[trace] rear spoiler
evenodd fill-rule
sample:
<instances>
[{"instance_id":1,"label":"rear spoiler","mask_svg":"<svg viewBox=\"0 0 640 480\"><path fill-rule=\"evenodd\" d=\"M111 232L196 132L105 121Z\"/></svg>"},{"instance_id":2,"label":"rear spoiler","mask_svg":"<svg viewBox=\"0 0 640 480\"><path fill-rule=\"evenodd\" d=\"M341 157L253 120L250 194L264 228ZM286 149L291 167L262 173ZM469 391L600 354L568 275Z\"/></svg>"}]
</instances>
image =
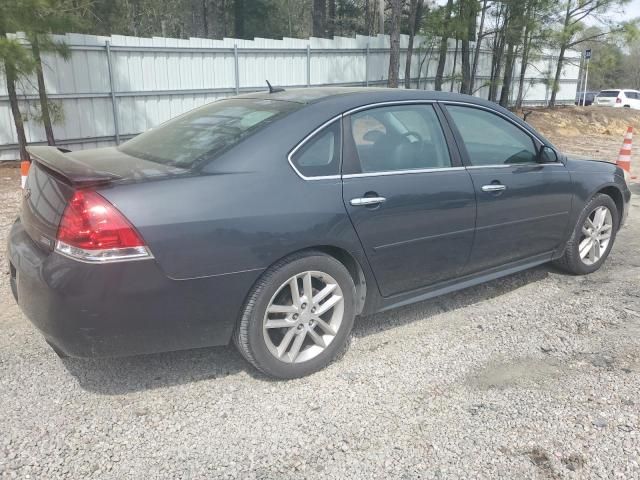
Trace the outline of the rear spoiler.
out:
<instances>
[{"instance_id":1,"label":"rear spoiler","mask_svg":"<svg viewBox=\"0 0 640 480\"><path fill-rule=\"evenodd\" d=\"M44 167L66 180L74 186L86 186L104 184L122 178L112 173L102 171L92 168L90 164L81 162L71 157L55 147L47 146L34 146L26 148L35 161Z\"/></svg>"}]
</instances>

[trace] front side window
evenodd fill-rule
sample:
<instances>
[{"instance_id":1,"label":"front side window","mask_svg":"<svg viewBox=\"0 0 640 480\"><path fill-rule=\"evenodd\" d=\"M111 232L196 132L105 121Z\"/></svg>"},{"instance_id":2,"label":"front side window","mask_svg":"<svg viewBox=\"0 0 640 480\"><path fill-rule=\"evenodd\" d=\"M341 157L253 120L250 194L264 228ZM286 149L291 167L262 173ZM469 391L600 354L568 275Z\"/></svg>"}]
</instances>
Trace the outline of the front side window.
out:
<instances>
[{"instance_id":1,"label":"front side window","mask_svg":"<svg viewBox=\"0 0 640 480\"><path fill-rule=\"evenodd\" d=\"M174 167L189 168L210 162L254 133L276 120L301 107L301 104L291 102L255 99L228 99L214 102L184 114L144 133L137 136L121 145L119 149L129 155Z\"/></svg>"},{"instance_id":2,"label":"front side window","mask_svg":"<svg viewBox=\"0 0 640 480\"><path fill-rule=\"evenodd\" d=\"M444 134L433 106L429 105L397 105L393 106L374 108L360 112L351 115L351 133L361 172L365 173L420 169L442 168L451 167L451 162Z\"/></svg>"},{"instance_id":3,"label":"front side window","mask_svg":"<svg viewBox=\"0 0 640 480\"><path fill-rule=\"evenodd\" d=\"M334 122L315 134L300 147L291 157L292 162L299 173L305 177L318 177L338 175L340 170L341 148L340 125L340 121L334 121Z\"/></svg>"},{"instance_id":4,"label":"front side window","mask_svg":"<svg viewBox=\"0 0 640 480\"><path fill-rule=\"evenodd\" d=\"M481 109L469 107L448 105L447 108L461 136L467 151L472 166L483 166L531 163L537 162L537 151L532 138L522 130L510 122L500 116Z\"/></svg>"}]
</instances>

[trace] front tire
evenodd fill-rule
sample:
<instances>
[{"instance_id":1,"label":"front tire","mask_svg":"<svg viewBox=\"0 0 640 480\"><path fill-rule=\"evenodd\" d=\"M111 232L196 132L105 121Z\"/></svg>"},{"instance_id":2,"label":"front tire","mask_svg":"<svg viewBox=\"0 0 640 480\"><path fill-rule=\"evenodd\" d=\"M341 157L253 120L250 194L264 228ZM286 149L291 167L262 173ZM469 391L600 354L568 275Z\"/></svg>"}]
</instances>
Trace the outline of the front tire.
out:
<instances>
[{"instance_id":1,"label":"front tire","mask_svg":"<svg viewBox=\"0 0 640 480\"><path fill-rule=\"evenodd\" d=\"M323 368L336 358L345 348L355 318L355 285L347 269L336 259L320 252L312 251L295 254L286 258L269 268L256 283L249 295L233 337L238 350L252 365L265 374L277 378L288 379L306 376Z\"/></svg>"},{"instance_id":2,"label":"front tire","mask_svg":"<svg viewBox=\"0 0 640 480\"><path fill-rule=\"evenodd\" d=\"M619 224L619 214L612 198L604 194L596 194L587 204L582 211L575 226L570 239L567 243L563 256L554 262L561 269L576 275L582 275L594 272L599 269L608 256L614 243Z\"/></svg>"}]
</instances>

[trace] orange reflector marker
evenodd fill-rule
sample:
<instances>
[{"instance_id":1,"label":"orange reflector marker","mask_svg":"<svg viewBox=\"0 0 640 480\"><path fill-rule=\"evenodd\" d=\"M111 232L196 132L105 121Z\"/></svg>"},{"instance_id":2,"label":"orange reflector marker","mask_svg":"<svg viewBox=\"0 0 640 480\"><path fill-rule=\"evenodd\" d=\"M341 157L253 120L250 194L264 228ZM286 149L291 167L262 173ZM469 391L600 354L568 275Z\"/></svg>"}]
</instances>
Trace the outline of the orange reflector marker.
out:
<instances>
[{"instance_id":1,"label":"orange reflector marker","mask_svg":"<svg viewBox=\"0 0 640 480\"><path fill-rule=\"evenodd\" d=\"M22 160L24 161L21 161L21 186L24 190L26 182L30 166L30 162L26 160Z\"/></svg>"},{"instance_id":2,"label":"orange reflector marker","mask_svg":"<svg viewBox=\"0 0 640 480\"><path fill-rule=\"evenodd\" d=\"M631 174L631 161L632 147L633 127L628 125L627 131L624 137L623 144L622 148L620 150L618 159L616 165ZM636 178L636 176L631 176L632 180Z\"/></svg>"}]
</instances>

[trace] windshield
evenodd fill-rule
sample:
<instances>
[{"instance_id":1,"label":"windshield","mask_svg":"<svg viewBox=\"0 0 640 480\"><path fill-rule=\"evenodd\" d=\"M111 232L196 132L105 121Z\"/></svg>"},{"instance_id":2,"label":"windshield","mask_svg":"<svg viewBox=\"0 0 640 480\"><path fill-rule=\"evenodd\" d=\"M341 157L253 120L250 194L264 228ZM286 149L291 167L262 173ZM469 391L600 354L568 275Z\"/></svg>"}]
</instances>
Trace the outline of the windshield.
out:
<instances>
[{"instance_id":1,"label":"windshield","mask_svg":"<svg viewBox=\"0 0 640 480\"><path fill-rule=\"evenodd\" d=\"M618 90L607 90L609 91L604 91L600 92L598 96L601 97L617 97L620 91Z\"/></svg>"},{"instance_id":2,"label":"windshield","mask_svg":"<svg viewBox=\"0 0 640 480\"><path fill-rule=\"evenodd\" d=\"M121 145L119 149L126 154L170 166L189 168L212 161L226 151L260 129L279 118L301 107L302 104L292 102L256 99L231 99L214 102L182 115L135 137Z\"/></svg>"}]
</instances>

